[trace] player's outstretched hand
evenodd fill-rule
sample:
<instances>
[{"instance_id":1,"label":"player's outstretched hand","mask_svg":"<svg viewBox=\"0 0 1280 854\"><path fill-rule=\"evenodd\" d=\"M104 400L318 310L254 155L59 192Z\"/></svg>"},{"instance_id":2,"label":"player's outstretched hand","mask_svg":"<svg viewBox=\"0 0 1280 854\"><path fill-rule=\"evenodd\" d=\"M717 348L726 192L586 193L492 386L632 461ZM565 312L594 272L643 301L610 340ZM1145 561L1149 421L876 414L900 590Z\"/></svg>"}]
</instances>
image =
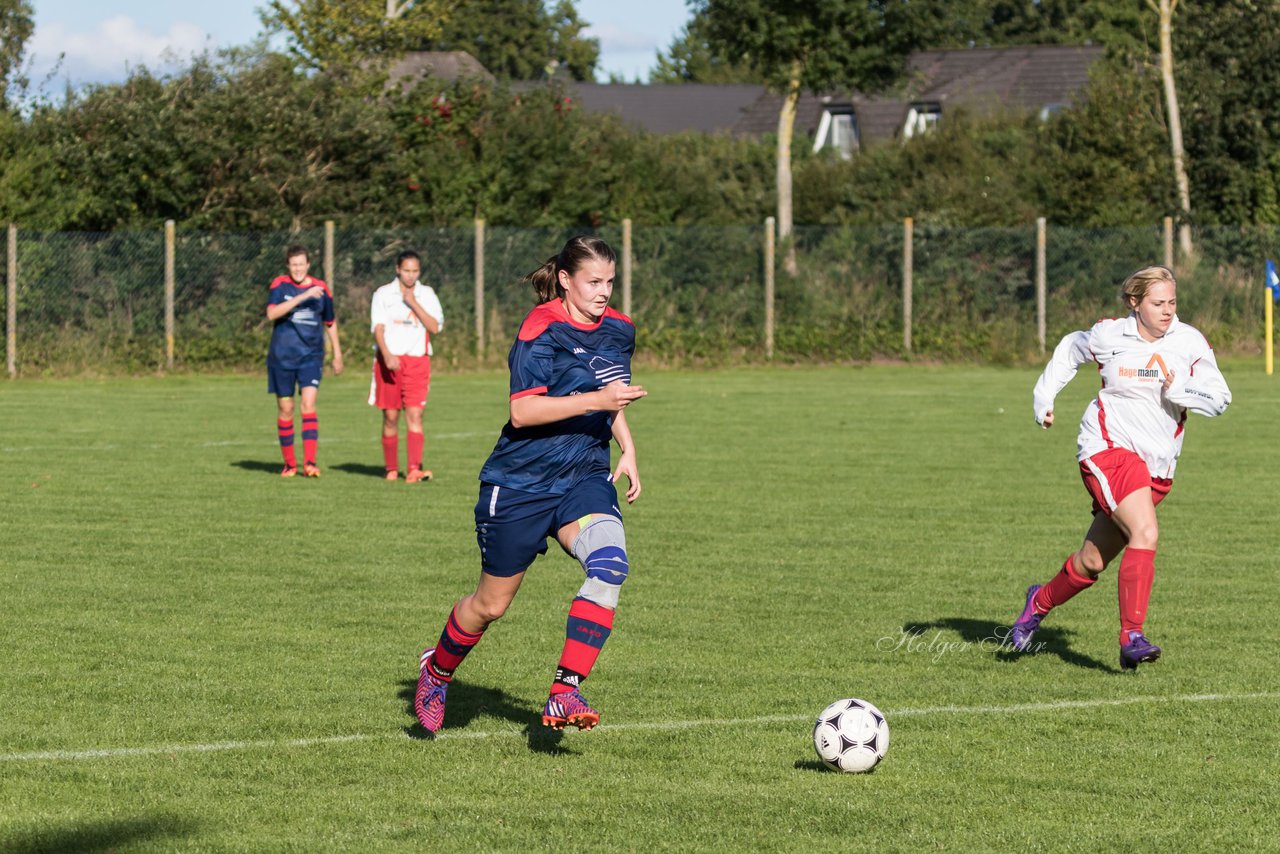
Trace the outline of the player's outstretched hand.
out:
<instances>
[{"instance_id":1,"label":"player's outstretched hand","mask_svg":"<svg viewBox=\"0 0 1280 854\"><path fill-rule=\"evenodd\" d=\"M621 380L616 380L601 388L600 393L603 401L601 409L605 411L617 412L622 410L632 402L647 395L647 391L641 386L629 385Z\"/></svg>"},{"instance_id":2,"label":"player's outstretched hand","mask_svg":"<svg viewBox=\"0 0 1280 854\"><path fill-rule=\"evenodd\" d=\"M304 294L304 298L308 299L313 298L319 298L324 296L326 292L324 288L318 285L315 285L308 289Z\"/></svg>"},{"instance_id":3,"label":"player's outstretched hand","mask_svg":"<svg viewBox=\"0 0 1280 854\"><path fill-rule=\"evenodd\" d=\"M621 477L625 475L628 480L628 486L625 497L629 505L640 496L642 489L634 452L626 451L620 457L617 466L611 478L614 483L618 482Z\"/></svg>"},{"instance_id":4,"label":"player's outstretched hand","mask_svg":"<svg viewBox=\"0 0 1280 854\"><path fill-rule=\"evenodd\" d=\"M1054 414L1052 410L1049 410L1045 415L1040 425L1045 429L1049 429L1053 426L1054 418Z\"/></svg>"}]
</instances>

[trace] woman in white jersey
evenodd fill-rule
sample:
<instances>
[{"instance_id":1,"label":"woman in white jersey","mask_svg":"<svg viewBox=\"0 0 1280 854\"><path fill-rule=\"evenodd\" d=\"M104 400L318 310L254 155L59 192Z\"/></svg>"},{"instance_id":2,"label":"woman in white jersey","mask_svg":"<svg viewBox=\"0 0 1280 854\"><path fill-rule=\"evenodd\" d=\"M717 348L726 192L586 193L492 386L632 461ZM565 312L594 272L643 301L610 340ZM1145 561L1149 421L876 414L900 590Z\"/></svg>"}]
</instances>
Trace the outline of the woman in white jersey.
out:
<instances>
[{"instance_id":1,"label":"woman in white jersey","mask_svg":"<svg viewBox=\"0 0 1280 854\"><path fill-rule=\"evenodd\" d=\"M1035 421L1046 429L1054 425L1054 399L1085 362L1097 362L1103 387L1086 409L1079 428L1077 457L1085 487L1093 498L1093 520L1082 545L1047 584L1028 587L1024 609L1011 628L1010 643L1018 651L1026 651L1043 618L1049 611L1094 584L1100 574L1123 549L1118 578L1121 669L1134 670L1140 662L1156 661L1162 651L1142 633L1153 580L1158 536L1156 506L1170 491L1189 410L1213 417L1224 412L1232 396L1205 336L1176 317L1176 280L1167 267L1150 265L1131 274L1121 286L1121 299L1131 313L1125 318L1099 320L1090 330L1073 332L1062 339L1033 391Z\"/></svg>"}]
</instances>

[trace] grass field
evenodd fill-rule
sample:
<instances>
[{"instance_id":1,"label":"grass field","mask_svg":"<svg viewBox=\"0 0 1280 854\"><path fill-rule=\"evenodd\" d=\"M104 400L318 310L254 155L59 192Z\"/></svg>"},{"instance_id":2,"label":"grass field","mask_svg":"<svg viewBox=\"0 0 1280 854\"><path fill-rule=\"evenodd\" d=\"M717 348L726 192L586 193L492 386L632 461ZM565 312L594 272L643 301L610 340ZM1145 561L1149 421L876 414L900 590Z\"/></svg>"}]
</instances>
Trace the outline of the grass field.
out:
<instances>
[{"instance_id":1,"label":"grass field","mask_svg":"<svg viewBox=\"0 0 1280 854\"><path fill-rule=\"evenodd\" d=\"M272 403L259 376L24 382L0 385L0 848L6 851L279 850L1276 850L1280 845L1280 693L1275 670L1280 536L1274 505L1280 382L1249 360L1224 366L1237 401L1222 419L1192 417L1176 488L1161 509L1162 537L1148 632L1166 656L1132 675L1117 670L1115 573L1045 621L1039 654L1014 656L993 640L1019 609L1026 584L1047 579L1079 542L1089 518L1074 462L1075 420L1097 383L1087 370L1059 398L1060 427L1044 433L1030 419L1031 370L921 366L661 372L637 377L652 393L630 410L645 494L626 514L632 569L613 636L584 692L605 714L600 729L556 736L537 725L579 570L555 551L536 563L512 609L458 672L441 736L424 739L410 710L417 655L479 572L472 518L477 473L505 416L505 374L437 375L428 414L429 485L385 484L364 372L325 382L320 404L322 479L278 479ZM893 747L872 775L823 772L809 741L813 717L833 699L866 697L889 715Z\"/></svg>"}]
</instances>

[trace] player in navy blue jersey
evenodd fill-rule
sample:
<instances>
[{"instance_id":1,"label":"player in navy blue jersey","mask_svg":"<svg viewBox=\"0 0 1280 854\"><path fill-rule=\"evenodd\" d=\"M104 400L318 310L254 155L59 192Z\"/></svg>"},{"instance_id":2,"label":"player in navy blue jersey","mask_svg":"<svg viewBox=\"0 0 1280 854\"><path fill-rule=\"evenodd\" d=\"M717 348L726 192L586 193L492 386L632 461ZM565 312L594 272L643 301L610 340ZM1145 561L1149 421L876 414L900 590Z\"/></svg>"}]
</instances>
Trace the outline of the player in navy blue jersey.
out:
<instances>
[{"instance_id":1,"label":"player in navy blue jersey","mask_svg":"<svg viewBox=\"0 0 1280 854\"><path fill-rule=\"evenodd\" d=\"M309 256L305 247L294 245L285 250L288 274L279 276L271 283L266 315L274 324L267 362L269 392L278 396L278 434L284 465L281 477L292 477L298 472L294 444L294 393L297 388L301 401L304 453L303 474L309 477L317 477L321 474L316 462L318 439L318 419L316 404L323 368L326 335L330 340L333 351L333 370L336 376L343 371L343 360L332 296L325 282L309 276Z\"/></svg>"},{"instance_id":2,"label":"player in navy blue jersey","mask_svg":"<svg viewBox=\"0 0 1280 854\"><path fill-rule=\"evenodd\" d=\"M533 284L538 304L525 318L510 352L510 417L480 475L480 494L475 510L477 538L481 555L481 576L475 592L457 601L435 646L422 652L414 712L425 729L433 733L442 726L447 688L459 663L510 605L527 570L552 537L584 567L585 579L570 605L564 646L542 716L543 724L561 730L567 725L590 730L600 717L579 692L612 629L620 591L629 569L616 482L627 477L626 501L634 502L642 492L634 444L623 410L648 392L630 383L635 331L630 319L608 307L615 274L615 254L605 242L595 237L575 237L526 279ZM610 471L610 440L620 447L619 463Z\"/></svg>"}]
</instances>

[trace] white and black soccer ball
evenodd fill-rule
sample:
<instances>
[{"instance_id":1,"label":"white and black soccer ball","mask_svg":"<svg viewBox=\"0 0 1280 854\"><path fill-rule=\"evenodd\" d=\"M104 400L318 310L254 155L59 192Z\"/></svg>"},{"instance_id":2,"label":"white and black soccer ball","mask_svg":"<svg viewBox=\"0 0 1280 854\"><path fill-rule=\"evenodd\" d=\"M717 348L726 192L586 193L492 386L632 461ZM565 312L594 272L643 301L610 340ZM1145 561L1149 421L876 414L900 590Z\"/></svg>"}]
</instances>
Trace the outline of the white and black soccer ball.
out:
<instances>
[{"instance_id":1,"label":"white and black soccer ball","mask_svg":"<svg viewBox=\"0 0 1280 854\"><path fill-rule=\"evenodd\" d=\"M865 700L850 698L836 701L821 712L814 726L813 739L817 755L827 767L837 771L857 773L870 771L882 760L889 746L889 728L885 716L873 705Z\"/></svg>"}]
</instances>

